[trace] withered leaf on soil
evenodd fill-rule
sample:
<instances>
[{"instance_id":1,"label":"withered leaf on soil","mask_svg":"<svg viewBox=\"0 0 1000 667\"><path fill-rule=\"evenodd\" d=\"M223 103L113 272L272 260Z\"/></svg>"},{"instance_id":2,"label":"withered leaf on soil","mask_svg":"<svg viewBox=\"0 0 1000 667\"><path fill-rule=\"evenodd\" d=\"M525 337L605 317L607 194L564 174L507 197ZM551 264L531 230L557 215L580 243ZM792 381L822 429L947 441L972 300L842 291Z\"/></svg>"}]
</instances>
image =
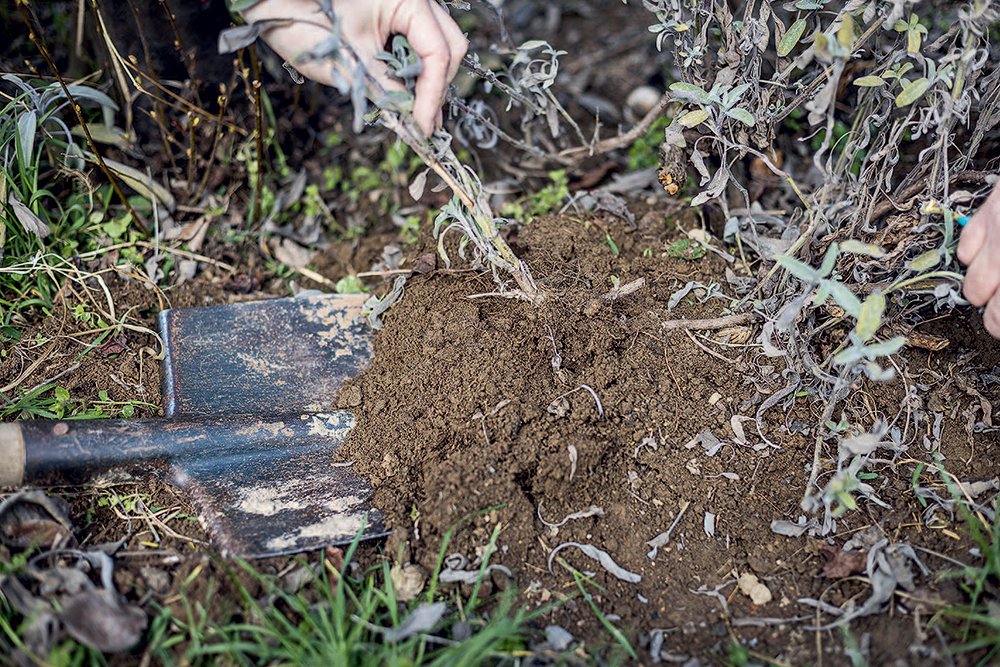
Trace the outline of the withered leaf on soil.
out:
<instances>
[{"instance_id":1,"label":"withered leaf on soil","mask_svg":"<svg viewBox=\"0 0 1000 667\"><path fill-rule=\"evenodd\" d=\"M692 449L700 444L705 449L709 456L713 455L722 444L716 436L708 429L704 429L683 446L687 449Z\"/></svg>"},{"instance_id":2,"label":"withered leaf on soil","mask_svg":"<svg viewBox=\"0 0 1000 667\"><path fill-rule=\"evenodd\" d=\"M547 412L557 417L564 417L570 410L569 400L562 396L553 401L547 408Z\"/></svg>"},{"instance_id":3,"label":"withered leaf on soil","mask_svg":"<svg viewBox=\"0 0 1000 667\"><path fill-rule=\"evenodd\" d=\"M548 567L551 574L552 572L552 562L558 552L567 547L573 546L579 548L584 554L593 559L598 561L610 574L624 581L631 583L637 583L641 581L641 575L629 572L616 564L611 556L606 552L592 545L573 542L566 542L556 547L550 554L548 560Z\"/></svg>"},{"instance_id":4,"label":"withered leaf on soil","mask_svg":"<svg viewBox=\"0 0 1000 667\"><path fill-rule=\"evenodd\" d=\"M578 452L577 448L573 445L568 445L567 449L570 461L570 471L569 480L572 481L575 475L577 469L578 459Z\"/></svg>"},{"instance_id":5,"label":"withered leaf on soil","mask_svg":"<svg viewBox=\"0 0 1000 667\"><path fill-rule=\"evenodd\" d=\"M692 475L697 476L701 476L701 470L697 459L693 458L685 463L685 467Z\"/></svg>"},{"instance_id":6,"label":"withered leaf on soil","mask_svg":"<svg viewBox=\"0 0 1000 667\"><path fill-rule=\"evenodd\" d=\"M100 589L77 595L65 600L59 617L72 637L82 644L109 653L122 652L136 645L140 639L147 623L146 615L140 608L131 605L123 606L119 600L117 592L109 589Z\"/></svg>"},{"instance_id":7,"label":"withered leaf on soil","mask_svg":"<svg viewBox=\"0 0 1000 667\"><path fill-rule=\"evenodd\" d=\"M914 585L910 563L915 563L925 577L930 572L917 557L911 546L904 544L890 544L888 539L883 539L869 550L866 559L866 571L871 589L870 597L861 605L847 612L835 608L829 612L839 616L837 620L824 626L806 626L807 630L824 630L843 625L855 619L878 613L885 609L897 587L913 591ZM799 603L820 607L825 611L829 610L827 604L811 598L800 598Z\"/></svg>"},{"instance_id":8,"label":"withered leaf on soil","mask_svg":"<svg viewBox=\"0 0 1000 667\"><path fill-rule=\"evenodd\" d=\"M312 263L316 254L316 251L306 248L286 237L279 242L272 238L271 247L274 256L279 262L288 266L294 269L301 269Z\"/></svg>"},{"instance_id":9,"label":"withered leaf on soil","mask_svg":"<svg viewBox=\"0 0 1000 667\"><path fill-rule=\"evenodd\" d=\"M557 528L562 526L572 520L580 519L595 516L604 516L605 513L602 507L592 505L586 510L579 511L565 516L559 523L553 523L545 521L542 517L541 513L542 503L539 503L537 512L539 520L546 526L550 528Z\"/></svg>"},{"instance_id":10,"label":"withered leaf on soil","mask_svg":"<svg viewBox=\"0 0 1000 667\"><path fill-rule=\"evenodd\" d=\"M789 537L800 537L808 531L817 531L821 529L821 526L817 519L811 517L807 522L805 516L801 515L795 523L785 520L775 520L770 523L771 530L777 534Z\"/></svg>"},{"instance_id":11,"label":"withered leaf on soil","mask_svg":"<svg viewBox=\"0 0 1000 667\"><path fill-rule=\"evenodd\" d=\"M546 642L552 651L561 652L566 651L575 640L572 634L562 627L554 625L550 625L545 628Z\"/></svg>"},{"instance_id":12,"label":"withered leaf on soil","mask_svg":"<svg viewBox=\"0 0 1000 667\"><path fill-rule=\"evenodd\" d=\"M416 634L429 631L438 623L445 613L447 606L445 602L437 602L432 604L423 603L416 608L398 628L387 629L384 634L385 640L389 642L398 642Z\"/></svg>"},{"instance_id":13,"label":"withered leaf on soil","mask_svg":"<svg viewBox=\"0 0 1000 667\"><path fill-rule=\"evenodd\" d=\"M827 560L822 569L823 577L834 579L843 578L858 573L864 572L866 567L866 552L856 551L845 551L841 547L824 544L820 544L819 549L826 556Z\"/></svg>"},{"instance_id":14,"label":"withered leaf on soil","mask_svg":"<svg viewBox=\"0 0 1000 667\"><path fill-rule=\"evenodd\" d=\"M637 458L640 451L644 449L650 452L654 452L657 450L658 446L656 439L651 436L647 436L642 439L635 449L633 454L633 458Z\"/></svg>"},{"instance_id":15,"label":"withered leaf on soil","mask_svg":"<svg viewBox=\"0 0 1000 667\"><path fill-rule=\"evenodd\" d=\"M716 530L716 515L713 513L705 511L703 522L703 527L705 534L709 537L714 537Z\"/></svg>"},{"instance_id":16,"label":"withered leaf on soil","mask_svg":"<svg viewBox=\"0 0 1000 667\"><path fill-rule=\"evenodd\" d=\"M495 564L487 565L491 553L487 552L483 557L471 562L462 554L457 552L449 555L444 561L445 566L439 575L438 580L443 583L460 583L470 585L474 584L481 575L485 576L494 571L502 572L510 579L513 575L507 567Z\"/></svg>"},{"instance_id":17,"label":"withered leaf on soil","mask_svg":"<svg viewBox=\"0 0 1000 667\"><path fill-rule=\"evenodd\" d=\"M406 276L402 275L396 278L390 292L380 300L374 295L365 301L364 309L368 311L368 319L369 325L374 330L379 330L382 326L381 315L387 311L402 297L406 280Z\"/></svg>"},{"instance_id":18,"label":"withered leaf on soil","mask_svg":"<svg viewBox=\"0 0 1000 667\"><path fill-rule=\"evenodd\" d=\"M435 270L437 255L432 252L420 256L414 261L413 268L413 274L425 274Z\"/></svg>"},{"instance_id":19,"label":"withered leaf on soil","mask_svg":"<svg viewBox=\"0 0 1000 667\"><path fill-rule=\"evenodd\" d=\"M75 545L75 539L71 533L72 525L68 517L68 504L58 496L48 496L41 490L33 489L18 491L0 503L0 541L7 546L19 549L25 549L35 544L44 549L49 549Z\"/></svg>"},{"instance_id":20,"label":"withered leaf on soil","mask_svg":"<svg viewBox=\"0 0 1000 667\"><path fill-rule=\"evenodd\" d=\"M418 565L410 563L405 564L395 563L390 571L391 582L396 595L396 599L405 602L416 599L422 590L426 581L426 572Z\"/></svg>"},{"instance_id":21,"label":"withered leaf on soil","mask_svg":"<svg viewBox=\"0 0 1000 667\"><path fill-rule=\"evenodd\" d=\"M599 418L604 419L604 412L602 404L596 392L589 386L585 384L581 384L579 388L583 389L590 393L593 398L595 402L598 413Z\"/></svg>"},{"instance_id":22,"label":"withered leaf on soil","mask_svg":"<svg viewBox=\"0 0 1000 667\"><path fill-rule=\"evenodd\" d=\"M486 576L495 571L505 574L508 578L512 578L513 574L507 567L497 564L491 564L481 571L479 569L465 570L446 568L440 572L438 579L441 583L459 583L469 585L474 584L481 576Z\"/></svg>"}]
</instances>

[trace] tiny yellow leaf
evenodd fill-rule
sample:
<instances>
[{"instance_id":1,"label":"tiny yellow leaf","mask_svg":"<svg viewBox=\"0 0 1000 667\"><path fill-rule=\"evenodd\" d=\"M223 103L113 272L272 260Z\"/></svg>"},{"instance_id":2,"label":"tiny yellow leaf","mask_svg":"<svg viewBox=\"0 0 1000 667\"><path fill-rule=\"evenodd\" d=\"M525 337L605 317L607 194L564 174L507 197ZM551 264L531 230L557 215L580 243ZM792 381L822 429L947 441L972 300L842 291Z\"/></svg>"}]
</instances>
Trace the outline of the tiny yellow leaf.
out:
<instances>
[{"instance_id":1,"label":"tiny yellow leaf","mask_svg":"<svg viewBox=\"0 0 1000 667\"><path fill-rule=\"evenodd\" d=\"M927 271L937 266L940 260L940 249L932 249L921 254L906 264L906 268L912 271L919 272Z\"/></svg>"},{"instance_id":2,"label":"tiny yellow leaf","mask_svg":"<svg viewBox=\"0 0 1000 667\"><path fill-rule=\"evenodd\" d=\"M876 291L871 294L862 304L855 329L858 336L863 342L867 342L875 333L880 327L882 322L881 318L885 308L885 298L880 292Z\"/></svg>"},{"instance_id":3,"label":"tiny yellow leaf","mask_svg":"<svg viewBox=\"0 0 1000 667\"><path fill-rule=\"evenodd\" d=\"M783 57L789 54L799 41L807 25L805 19L801 18L793 23L780 41L777 48L778 55Z\"/></svg>"},{"instance_id":4,"label":"tiny yellow leaf","mask_svg":"<svg viewBox=\"0 0 1000 667\"><path fill-rule=\"evenodd\" d=\"M885 80L878 76L874 75L857 78L853 83L858 86L865 87L873 87L885 85Z\"/></svg>"},{"instance_id":5,"label":"tiny yellow leaf","mask_svg":"<svg viewBox=\"0 0 1000 667\"><path fill-rule=\"evenodd\" d=\"M696 109L685 114L676 121L684 127L694 127L708 119L710 116L709 112L703 109Z\"/></svg>"},{"instance_id":6,"label":"tiny yellow leaf","mask_svg":"<svg viewBox=\"0 0 1000 667\"><path fill-rule=\"evenodd\" d=\"M854 21L852 15L848 13L844 15L842 22L838 30L837 37L839 44L846 49L850 49L853 45L854 41Z\"/></svg>"}]
</instances>

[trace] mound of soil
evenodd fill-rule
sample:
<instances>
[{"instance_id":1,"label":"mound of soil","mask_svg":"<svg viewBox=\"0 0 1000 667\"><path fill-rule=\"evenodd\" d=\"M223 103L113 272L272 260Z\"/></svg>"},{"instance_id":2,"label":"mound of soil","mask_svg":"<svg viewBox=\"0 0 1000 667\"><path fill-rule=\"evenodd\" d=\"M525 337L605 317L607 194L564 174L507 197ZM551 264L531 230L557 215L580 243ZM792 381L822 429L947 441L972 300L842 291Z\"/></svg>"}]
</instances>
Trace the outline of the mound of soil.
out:
<instances>
[{"instance_id":1,"label":"mound of soil","mask_svg":"<svg viewBox=\"0 0 1000 667\"><path fill-rule=\"evenodd\" d=\"M572 217L545 217L523 228L518 239L525 258L553 295L540 307L498 298L468 298L494 288L487 276L440 274L410 277L404 298L385 317L372 367L341 390L340 406L354 405L359 420L341 454L375 485L374 501L395 531L384 552L433 570L446 534L454 529L448 551L481 557L495 530L499 536L490 561L510 568L527 604L564 600L547 618L590 644L610 641L593 609L579 596L569 567L593 573L592 600L638 647L663 631L663 651L676 655L725 654L730 637L792 664L846 664L839 633L807 633L796 623L773 625L757 618L811 617L816 623L832 620L795 601L813 597L837 606L869 597L869 586L847 575L862 570L824 567L847 538L864 529L879 537L965 558L968 545L956 540L955 527L926 530L911 480L915 464L927 456L909 426L912 456L875 470L874 491L892 510L861 499L860 510L843 516L832 539L782 537L770 529L774 519L796 520L813 456L814 430L824 405L813 395L793 396L762 412L766 428L759 433L752 418L763 402L786 386L781 363L764 356L752 325L705 332L663 331L661 320L716 317L730 301L706 296L713 282L730 296L723 259L676 242L677 227L664 212L649 211L634 230L621 222ZM959 409L975 399L946 379L969 369L955 366L961 352L976 349L975 367L992 369L1000 362L996 346L982 328L957 317L935 324L953 338L942 353L910 347L903 353L910 377L936 378L932 392L945 420L940 450L949 471L961 479L995 476L999 471L996 439L967 432ZM914 619L922 606L914 600L889 613L853 622L853 633L871 633L871 665L910 660L908 647L925 642ZM905 427L903 381L861 384L836 414L865 425L877 414ZM552 551L568 541L605 550L635 581L619 580L575 547ZM918 576L914 598L959 599L952 583ZM772 601L757 606L732 583L749 572L767 587ZM635 293L609 302L600 298L614 287L641 278L646 285ZM671 296L691 281L702 284L670 309ZM654 554L648 542L670 529L670 540ZM565 515L600 508L554 529ZM725 445L712 448L706 430ZM835 443L823 455L836 458Z\"/></svg>"},{"instance_id":2,"label":"mound of soil","mask_svg":"<svg viewBox=\"0 0 1000 667\"><path fill-rule=\"evenodd\" d=\"M917 464L931 463L938 422L943 463L961 481L1000 475L995 434L971 432L969 414L984 401L997 406L998 349L974 313L959 313L922 325L920 333L945 336L949 345L937 352L910 346L894 359L902 371L892 383L859 383L834 416L865 427L881 416L900 428L909 451L878 464L868 482L888 509L861 498L830 537L784 537L771 530L773 520L797 521L813 455L814 427L823 411L822 397L803 392L767 402L788 385L781 360L765 357L755 322L688 333L663 329L663 321L720 316L732 295L723 259L688 242L678 231L699 226L693 210L677 214L658 203L652 211L635 204L637 230L617 220L572 216L541 218L522 228L513 242L552 296L540 307L496 297L469 298L495 288L490 277L466 270L437 271L409 277L404 298L385 315L371 368L345 385L336 401L359 417L347 444L337 453L374 484L373 503L385 513L392 537L363 544L356 558L367 566L386 558L434 571L443 545L475 562L497 536L488 562L509 568L514 581L494 570L479 594L510 588L532 609L550 609L532 622L566 628L583 646L579 654L602 658L625 654L602 625L598 612L622 631L646 665L655 646L660 658L725 656L732 641L789 664L849 664L840 631L812 632L807 626L834 620L797 601L808 597L839 607L863 604L871 594L862 558L841 549L849 539L870 545L882 539L913 548L929 569L881 613L851 622L851 635L869 647L869 664L947 664L939 639L925 632L925 620L944 603L964 600L956 579L938 577L957 562L976 562L960 515L928 511L916 495L913 481L948 498L938 474ZM143 485L116 489L158 508L156 529L107 504L104 490L62 490L72 503L81 544L127 539L116 557L115 582L131 601L183 610L181 601L212 597L212 616L230 613L240 596L226 562L205 558L212 551L185 497L167 486ZM56 379L77 400L106 391L111 402L141 401L134 416L155 416L160 384L152 335L131 331L121 348L87 347L89 323L72 316L77 300L96 311L102 304L94 287L94 300L69 292L52 317L27 326L19 344L10 344L0 381L32 386ZM118 307L134 324L151 328L157 310L262 297L235 293L229 278L207 272L163 297L108 273L105 279ZM320 271L332 279L370 266L393 236L391 230L366 237L356 248L342 243L325 254ZM609 573L577 546L555 549L568 542L604 550L626 581ZM734 582L752 575L767 591L752 600ZM645 282L637 292L609 301L601 297L640 278ZM286 558L258 562L262 572L284 572L292 565ZM831 325L826 342L832 350L846 331ZM569 567L588 574L584 599ZM915 424L911 414L917 408L933 418ZM823 457L836 458L836 444L829 440ZM435 247L428 237L413 258ZM693 282L699 286L678 299L674 295ZM824 485L834 470L831 461L819 480ZM915 382L918 397L905 398Z\"/></svg>"}]
</instances>

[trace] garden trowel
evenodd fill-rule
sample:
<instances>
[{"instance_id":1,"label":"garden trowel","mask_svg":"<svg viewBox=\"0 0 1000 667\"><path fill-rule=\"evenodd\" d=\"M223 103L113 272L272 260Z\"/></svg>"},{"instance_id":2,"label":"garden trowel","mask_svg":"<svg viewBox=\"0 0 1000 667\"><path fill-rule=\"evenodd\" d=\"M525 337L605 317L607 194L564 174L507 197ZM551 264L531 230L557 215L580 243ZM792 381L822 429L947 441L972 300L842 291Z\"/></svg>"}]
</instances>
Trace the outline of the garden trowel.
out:
<instances>
[{"instance_id":1,"label":"garden trowel","mask_svg":"<svg viewBox=\"0 0 1000 667\"><path fill-rule=\"evenodd\" d=\"M372 487L333 455L354 423L352 414L332 407L341 384L364 369L372 359L372 339L362 315L362 295L316 295L198 308L164 310L158 322L164 344L163 389L165 419L26 421L0 424L0 486L108 483L158 475L187 493L222 556L262 557L296 552L383 534L381 515L366 503Z\"/></svg>"}]
</instances>

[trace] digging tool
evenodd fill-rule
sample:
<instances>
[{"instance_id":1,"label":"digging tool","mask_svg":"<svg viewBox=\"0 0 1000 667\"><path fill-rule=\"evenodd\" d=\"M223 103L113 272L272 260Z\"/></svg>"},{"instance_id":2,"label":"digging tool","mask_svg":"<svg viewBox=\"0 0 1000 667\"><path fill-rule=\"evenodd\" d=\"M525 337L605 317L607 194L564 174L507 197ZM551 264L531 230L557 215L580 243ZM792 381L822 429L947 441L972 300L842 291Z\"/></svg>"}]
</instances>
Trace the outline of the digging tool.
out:
<instances>
[{"instance_id":1,"label":"digging tool","mask_svg":"<svg viewBox=\"0 0 1000 667\"><path fill-rule=\"evenodd\" d=\"M316 295L208 307L164 310L158 322L166 353L162 368L165 419L26 421L0 424L0 486L101 484L157 476L186 491L221 555L251 558L292 553L352 541L361 531L363 538L384 535L381 515L367 504L371 485L333 456L355 421L349 412L333 409L332 402L342 383L365 369L372 356L372 340L361 312L364 298L359 295Z\"/></svg>"}]
</instances>

